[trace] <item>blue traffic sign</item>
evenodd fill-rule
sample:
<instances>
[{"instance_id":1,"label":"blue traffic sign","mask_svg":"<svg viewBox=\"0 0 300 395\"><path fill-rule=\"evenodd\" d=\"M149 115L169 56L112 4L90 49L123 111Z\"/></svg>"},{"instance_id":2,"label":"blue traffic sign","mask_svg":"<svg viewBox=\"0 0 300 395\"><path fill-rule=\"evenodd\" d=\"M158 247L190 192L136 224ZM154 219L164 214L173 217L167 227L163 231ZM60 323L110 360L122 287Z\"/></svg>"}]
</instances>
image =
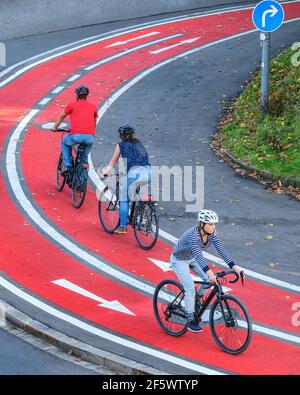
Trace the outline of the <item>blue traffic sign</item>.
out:
<instances>
[{"instance_id":1,"label":"blue traffic sign","mask_svg":"<svg viewBox=\"0 0 300 395\"><path fill-rule=\"evenodd\" d=\"M271 0L264 0L259 3L253 10L252 19L254 24L260 31L265 32L272 32L276 30L280 27L284 20L284 11L282 6L278 2Z\"/></svg>"}]
</instances>

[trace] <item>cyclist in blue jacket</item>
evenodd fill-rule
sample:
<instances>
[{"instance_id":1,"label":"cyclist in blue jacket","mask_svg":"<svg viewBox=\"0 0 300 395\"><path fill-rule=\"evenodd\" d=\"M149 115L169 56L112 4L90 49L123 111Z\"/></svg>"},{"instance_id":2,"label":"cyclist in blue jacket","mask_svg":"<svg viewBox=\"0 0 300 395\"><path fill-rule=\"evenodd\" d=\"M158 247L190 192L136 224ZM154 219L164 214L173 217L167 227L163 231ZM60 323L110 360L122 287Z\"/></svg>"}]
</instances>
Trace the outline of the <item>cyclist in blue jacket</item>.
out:
<instances>
[{"instance_id":1,"label":"cyclist in blue jacket","mask_svg":"<svg viewBox=\"0 0 300 395\"><path fill-rule=\"evenodd\" d=\"M213 272L208 266L203 256L203 251L207 249L212 242L218 253L228 266L240 275L240 271L233 261L229 253L224 249L219 235L216 231L216 225L219 221L218 215L213 211L204 209L199 211L198 216L198 225L187 230L181 237L173 249L170 259L171 268L173 269L184 288L185 292L185 305L188 321L188 330L199 333L202 329L195 317L195 301L201 299L203 292L203 286L196 291L193 279L191 274L190 269L202 278L203 281L209 281L214 285L216 282L216 278Z\"/></svg>"},{"instance_id":2,"label":"cyclist in blue jacket","mask_svg":"<svg viewBox=\"0 0 300 395\"><path fill-rule=\"evenodd\" d=\"M118 130L121 142L117 144L112 158L108 165L103 172L103 176L108 176L118 161L121 155L124 161L126 176L120 181L120 226L116 229L114 233L119 234L125 234L127 231L126 227L127 225L129 206L129 199L133 200L136 195L136 187L149 183L151 176L151 170L147 152L141 141L134 136L135 132L134 128L127 124L120 126Z\"/></svg>"}]
</instances>

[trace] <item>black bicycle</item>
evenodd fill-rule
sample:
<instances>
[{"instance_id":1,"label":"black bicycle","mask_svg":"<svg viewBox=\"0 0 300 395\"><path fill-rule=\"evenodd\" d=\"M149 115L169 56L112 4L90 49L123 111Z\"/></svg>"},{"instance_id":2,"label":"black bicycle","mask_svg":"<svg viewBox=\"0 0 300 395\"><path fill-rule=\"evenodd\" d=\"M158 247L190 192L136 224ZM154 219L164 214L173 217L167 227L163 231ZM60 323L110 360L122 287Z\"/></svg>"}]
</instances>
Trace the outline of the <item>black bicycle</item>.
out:
<instances>
[{"instance_id":1,"label":"black bicycle","mask_svg":"<svg viewBox=\"0 0 300 395\"><path fill-rule=\"evenodd\" d=\"M250 343L252 335L252 322L249 314L243 303L237 298L231 295L225 294L222 289L222 285L225 285L227 281L224 277L231 274L236 277L228 282L233 283L238 282L239 276L234 270L224 271L216 274L217 284L213 286L210 282L198 281L196 282L207 287L213 287L208 296L195 303L195 315L198 322L201 322L204 312L209 309L209 321L210 329L214 339L220 348L224 351L231 354L238 354L246 350ZM158 284L154 293L153 304L155 316L161 328L168 334L174 336L180 336L187 332L187 318L184 305L184 299L185 293L182 285L175 280L167 279ZM241 271L241 278L244 285L244 276Z\"/></svg>"},{"instance_id":2,"label":"black bicycle","mask_svg":"<svg viewBox=\"0 0 300 395\"><path fill-rule=\"evenodd\" d=\"M59 158L56 173L56 188L59 192L62 191L66 183L72 191L72 203L75 208L80 208L84 202L86 194L88 177L88 170L82 162L82 154L85 149L85 144L78 144L73 147L74 154L72 154L72 167L69 173L65 175L60 174L63 167L63 157L61 152ZM58 129L57 132L69 133L71 131L68 129Z\"/></svg>"},{"instance_id":3,"label":"black bicycle","mask_svg":"<svg viewBox=\"0 0 300 395\"><path fill-rule=\"evenodd\" d=\"M136 188L137 200L129 202L129 209L128 224L131 225L134 231L135 237L140 247L146 250L153 248L158 238L159 224L158 214L156 208L157 203L153 201L151 195L144 196L139 194L140 190L140 187ZM100 222L105 231L112 234L116 230L120 223L119 205L119 193L120 177L119 173L115 173L116 179L109 188L108 184L101 193L99 197L98 210Z\"/></svg>"}]
</instances>

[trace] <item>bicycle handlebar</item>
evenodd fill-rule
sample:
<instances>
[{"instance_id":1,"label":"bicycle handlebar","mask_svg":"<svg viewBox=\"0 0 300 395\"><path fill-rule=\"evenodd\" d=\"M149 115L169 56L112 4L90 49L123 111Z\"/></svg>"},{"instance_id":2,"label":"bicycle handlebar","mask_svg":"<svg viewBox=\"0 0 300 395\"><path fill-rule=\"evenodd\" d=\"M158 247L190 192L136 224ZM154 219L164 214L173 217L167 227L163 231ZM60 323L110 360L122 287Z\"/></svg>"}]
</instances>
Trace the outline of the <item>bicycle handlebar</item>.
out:
<instances>
[{"instance_id":1,"label":"bicycle handlebar","mask_svg":"<svg viewBox=\"0 0 300 395\"><path fill-rule=\"evenodd\" d=\"M230 270L226 271L225 273L225 271L217 273L216 272L216 277L219 278L221 278L228 275L232 274L236 277L234 279L230 280L229 279L229 283L234 283L238 281L239 277L237 273L233 270Z\"/></svg>"},{"instance_id":2,"label":"bicycle handlebar","mask_svg":"<svg viewBox=\"0 0 300 395\"><path fill-rule=\"evenodd\" d=\"M238 273L233 270L229 270L227 271L217 272L216 274L216 278L218 279L226 276L231 274L235 276L235 278L231 280L228 280L229 283L236 283L241 277L242 284L244 287L244 280L245 276L243 271L240 272L240 277ZM200 281L200 283L207 288L209 288L213 286L215 286L218 284L213 284L210 282L204 281ZM195 281L195 282L199 282L199 281Z\"/></svg>"},{"instance_id":3,"label":"bicycle handlebar","mask_svg":"<svg viewBox=\"0 0 300 395\"><path fill-rule=\"evenodd\" d=\"M102 181L108 178L108 175L100 174L99 179L100 177L101 182Z\"/></svg>"},{"instance_id":4,"label":"bicycle handlebar","mask_svg":"<svg viewBox=\"0 0 300 395\"><path fill-rule=\"evenodd\" d=\"M108 177L110 177L115 176L118 180L120 176L120 173L117 171L114 172L114 173L107 175L105 175L101 173L100 178L100 180L108 179Z\"/></svg>"},{"instance_id":5,"label":"bicycle handlebar","mask_svg":"<svg viewBox=\"0 0 300 395\"><path fill-rule=\"evenodd\" d=\"M52 132L54 133L59 132L70 133L70 129L59 128L56 130L51 129Z\"/></svg>"},{"instance_id":6,"label":"bicycle handlebar","mask_svg":"<svg viewBox=\"0 0 300 395\"><path fill-rule=\"evenodd\" d=\"M236 277L234 279L230 280L228 280L230 284L231 283L236 283L239 279L240 278L238 273L233 270L229 270L227 271L225 273L225 271L217 273L216 272L216 277L219 278L221 278L228 275L232 274ZM244 284L244 273L245 272L241 271L241 279L243 286Z\"/></svg>"}]
</instances>

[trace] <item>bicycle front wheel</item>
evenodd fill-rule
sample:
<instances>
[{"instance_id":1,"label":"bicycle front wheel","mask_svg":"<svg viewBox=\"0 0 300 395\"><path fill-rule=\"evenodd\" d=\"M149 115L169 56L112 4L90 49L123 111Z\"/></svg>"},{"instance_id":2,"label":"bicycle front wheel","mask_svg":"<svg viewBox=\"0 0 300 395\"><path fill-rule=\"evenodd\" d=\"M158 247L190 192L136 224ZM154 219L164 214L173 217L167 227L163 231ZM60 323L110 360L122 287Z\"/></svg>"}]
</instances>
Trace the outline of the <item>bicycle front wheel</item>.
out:
<instances>
[{"instance_id":1,"label":"bicycle front wheel","mask_svg":"<svg viewBox=\"0 0 300 395\"><path fill-rule=\"evenodd\" d=\"M112 234L116 230L120 223L119 206L115 195L112 194L110 199L106 197L106 193L108 189L107 186L102 192L99 199L98 206L98 211L100 222L105 231Z\"/></svg>"},{"instance_id":2,"label":"bicycle front wheel","mask_svg":"<svg viewBox=\"0 0 300 395\"><path fill-rule=\"evenodd\" d=\"M135 237L140 247L146 250L150 250L156 244L158 237L159 228L158 217L156 210L153 204L143 203L137 209L133 220Z\"/></svg>"},{"instance_id":3,"label":"bicycle front wheel","mask_svg":"<svg viewBox=\"0 0 300 395\"><path fill-rule=\"evenodd\" d=\"M59 192L63 190L66 181L66 177L61 175L61 171L63 167L63 158L62 154L60 154L57 167L56 174L56 188Z\"/></svg>"},{"instance_id":4,"label":"bicycle front wheel","mask_svg":"<svg viewBox=\"0 0 300 395\"><path fill-rule=\"evenodd\" d=\"M184 291L182 285L178 282L174 280L165 280L160 283L157 286L154 293L153 302L154 314L161 328L168 334L174 336L182 336L187 330L187 319L184 306Z\"/></svg>"},{"instance_id":5,"label":"bicycle front wheel","mask_svg":"<svg viewBox=\"0 0 300 395\"><path fill-rule=\"evenodd\" d=\"M246 308L240 300L231 295L223 295L220 300L216 299L211 308L209 320L210 324L210 328L214 339L220 348L224 351L231 354L238 354L246 350L250 343L252 335L252 321Z\"/></svg>"}]
</instances>

